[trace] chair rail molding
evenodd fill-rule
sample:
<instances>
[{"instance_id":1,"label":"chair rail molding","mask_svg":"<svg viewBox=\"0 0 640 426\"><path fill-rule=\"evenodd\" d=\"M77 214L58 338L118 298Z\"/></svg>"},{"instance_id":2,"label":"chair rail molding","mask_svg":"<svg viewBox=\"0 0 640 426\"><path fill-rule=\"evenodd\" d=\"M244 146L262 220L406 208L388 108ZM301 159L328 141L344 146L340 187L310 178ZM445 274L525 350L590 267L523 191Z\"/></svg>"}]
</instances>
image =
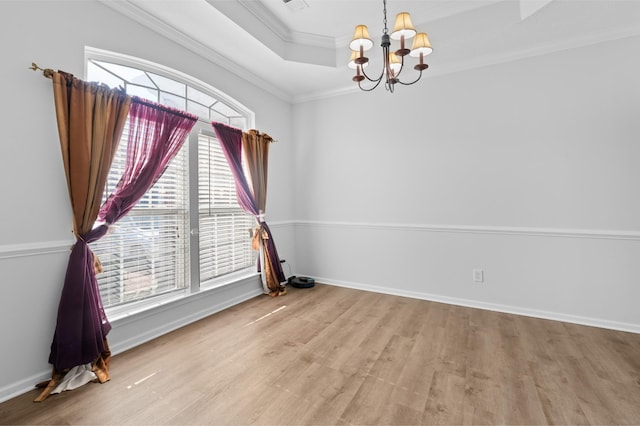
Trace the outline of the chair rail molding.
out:
<instances>
[{"instance_id":1,"label":"chair rail molding","mask_svg":"<svg viewBox=\"0 0 640 426\"><path fill-rule=\"evenodd\" d=\"M325 221L304 220L293 221L295 226L306 227L323 227L357 229L369 229L415 231L453 233L488 234L545 237L579 238L640 241L640 231L626 230L615 230L560 228L522 227L498 226L464 225L422 224L370 222Z\"/></svg>"},{"instance_id":2,"label":"chair rail molding","mask_svg":"<svg viewBox=\"0 0 640 426\"><path fill-rule=\"evenodd\" d=\"M35 256L65 252L69 253L75 241L69 240L57 240L55 241L36 242L5 245L0 245L0 259L5 259L29 256Z\"/></svg>"}]
</instances>

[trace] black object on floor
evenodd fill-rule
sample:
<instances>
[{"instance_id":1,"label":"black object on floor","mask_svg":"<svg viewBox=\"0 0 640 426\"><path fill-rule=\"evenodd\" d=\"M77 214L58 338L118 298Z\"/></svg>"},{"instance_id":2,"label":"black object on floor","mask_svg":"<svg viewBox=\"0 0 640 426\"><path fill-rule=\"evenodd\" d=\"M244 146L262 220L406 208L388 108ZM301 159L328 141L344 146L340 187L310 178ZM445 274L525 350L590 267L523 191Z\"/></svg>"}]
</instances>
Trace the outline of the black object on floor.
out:
<instances>
[{"instance_id":1,"label":"black object on floor","mask_svg":"<svg viewBox=\"0 0 640 426\"><path fill-rule=\"evenodd\" d=\"M293 276L288 278L288 284L292 286L292 287L301 288L309 288L314 287L316 281L312 278L306 277L299 277Z\"/></svg>"}]
</instances>

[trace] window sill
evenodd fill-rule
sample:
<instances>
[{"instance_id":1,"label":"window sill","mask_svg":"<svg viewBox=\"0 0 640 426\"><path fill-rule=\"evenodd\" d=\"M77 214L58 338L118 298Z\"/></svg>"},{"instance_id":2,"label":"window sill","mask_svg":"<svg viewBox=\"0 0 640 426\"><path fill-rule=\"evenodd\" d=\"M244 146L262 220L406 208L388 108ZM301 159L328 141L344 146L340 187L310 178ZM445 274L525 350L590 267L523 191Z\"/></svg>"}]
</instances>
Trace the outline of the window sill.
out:
<instances>
[{"instance_id":1,"label":"window sill","mask_svg":"<svg viewBox=\"0 0 640 426\"><path fill-rule=\"evenodd\" d=\"M255 265L250 267L243 270L228 274L221 277L208 280L201 283L200 288L200 292L206 291L229 285L239 281L261 275L255 271Z\"/></svg>"},{"instance_id":2,"label":"window sill","mask_svg":"<svg viewBox=\"0 0 640 426\"><path fill-rule=\"evenodd\" d=\"M187 302L191 299L197 297L204 297L206 293L236 284L259 276L260 274L250 269L226 275L220 278L210 280L202 283L199 291L190 293L187 289L177 291L124 305L117 306L105 309L105 314L110 322L117 322L129 317L134 317L147 312L157 310L164 306L179 304L182 301Z\"/></svg>"}]
</instances>

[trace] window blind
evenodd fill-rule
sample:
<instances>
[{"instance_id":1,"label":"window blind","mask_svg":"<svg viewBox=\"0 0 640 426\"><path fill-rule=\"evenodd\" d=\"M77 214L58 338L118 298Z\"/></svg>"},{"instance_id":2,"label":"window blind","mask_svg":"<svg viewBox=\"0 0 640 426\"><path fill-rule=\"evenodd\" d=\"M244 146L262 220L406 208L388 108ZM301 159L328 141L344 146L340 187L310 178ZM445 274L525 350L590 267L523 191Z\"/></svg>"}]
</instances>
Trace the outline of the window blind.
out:
<instances>
[{"instance_id":1,"label":"window blind","mask_svg":"<svg viewBox=\"0 0 640 426\"><path fill-rule=\"evenodd\" d=\"M98 275L98 283L104 307L109 307L186 288L188 280L188 192L187 149L183 146L161 177L128 214L113 226L108 234L91 245L93 252L100 257L104 272ZM105 197L113 191L124 171L128 131L127 123L114 160L105 190Z\"/></svg>"},{"instance_id":2,"label":"window blind","mask_svg":"<svg viewBox=\"0 0 640 426\"><path fill-rule=\"evenodd\" d=\"M256 259L256 254L251 248L251 231L255 226L255 219L250 215L244 212L237 202L234 178L225 158L219 143L215 137L200 133L198 137L198 176L199 188L198 192L200 259L200 278L202 282L255 265Z\"/></svg>"}]
</instances>

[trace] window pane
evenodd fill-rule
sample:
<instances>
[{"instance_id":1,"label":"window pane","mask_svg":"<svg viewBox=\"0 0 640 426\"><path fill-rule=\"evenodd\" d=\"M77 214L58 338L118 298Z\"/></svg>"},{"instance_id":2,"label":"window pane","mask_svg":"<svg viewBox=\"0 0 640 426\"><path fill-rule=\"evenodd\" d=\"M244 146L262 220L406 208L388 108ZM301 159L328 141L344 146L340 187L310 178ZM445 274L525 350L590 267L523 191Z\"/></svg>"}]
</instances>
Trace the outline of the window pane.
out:
<instances>
[{"instance_id":1,"label":"window pane","mask_svg":"<svg viewBox=\"0 0 640 426\"><path fill-rule=\"evenodd\" d=\"M165 172L129 213L111 228L109 234L92 244L92 249L101 260L104 272L98 275L98 282L104 307L109 307L147 298L186 288L188 280L188 202L187 147L185 145L169 164ZM125 169L129 121L127 121L109 175L103 199L114 190Z\"/></svg>"},{"instance_id":2,"label":"window pane","mask_svg":"<svg viewBox=\"0 0 640 426\"><path fill-rule=\"evenodd\" d=\"M194 114L201 118L206 120L209 121L209 108L198 103L188 100L187 103L187 112L193 113Z\"/></svg>"},{"instance_id":3,"label":"window pane","mask_svg":"<svg viewBox=\"0 0 640 426\"><path fill-rule=\"evenodd\" d=\"M209 107L218 101L211 96L200 91L194 88L187 86L187 98L194 101Z\"/></svg>"},{"instance_id":4,"label":"window pane","mask_svg":"<svg viewBox=\"0 0 640 426\"><path fill-rule=\"evenodd\" d=\"M93 81L105 84L112 88L115 88L120 86L124 87L124 81L116 76L95 65L94 63L90 62L88 64L88 75L91 75L90 81Z\"/></svg>"},{"instance_id":5,"label":"window pane","mask_svg":"<svg viewBox=\"0 0 640 426\"><path fill-rule=\"evenodd\" d=\"M148 88L131 84L128 84L126 87L127 94L156 102L159 102L158 91L155 89Z\"/></svg>"},{"instance_id":6,"label":"window pane","mask_svg":"<svg viewBox=\"0 0 640 426\"><path fill-rule=\"evenodd\" d=\"M168 106L178 109L183 111L186 110L186 99L182 97L170 94L171 93L160 92L160 98L159 103Z\"/></svg>"},{"instance_id":7,"label":"window pane","mask_svg":"<svg viewBox=\"0 0 640 426\"><path fill-rule=\"evenodd\" d=\"M235 127L240 129L247 130L248 124L247 126L247 121L245 117L234 117L230 118L230 126Z\"/></svg>"},{"instance_id":8,"label":"window pane","mask_svg":"<svg viewBox=\"0 0 640 426\"><path fill-rule=\"evenodd\" d=\"M111 63L100 61L93 60L92 62L104 68L127 82L140 85L153 87L153 83L151 81L144 72L138 69Z\"/></svg>"},{"instance_id":9,"label":"window pane","mask_svg":"<svg viewBox=\"0 0 640 426\"><path fill-rule=\"evenodd\" d=\"M98 284L104 307L110 307L187 288L188 248L188 195L187 150L184 145L167 168L165 172L127 215L111 227L109 234L91 245L92 249L101 260L104 272L98 275ZM109 172L103 200L114 190L124 171L125 165L130 121L126 121L119 147Z\"/></svg>"},{"instance_id":10,"label":"window pane","mask_svg":"<svg viewBox=\"0 0 640 426\"><path fill-rule=\"evenodd\" d=\"M200 279L204 281L226 274L250 267L255 264L257 255L251 248L251 230L255 225L255 219L243 211L238 204L233 176L217 139L209 136L200 134L198 138L198 168L199 172L198 181L200 244Z\"/></svg>"},{"instance_id":11,"label":"window pane","mask_svg":"<svg viewBox=\"0 0 640 426\"><path fill-rule=\"evenodd\" d=\"M238 112L234 110L225 104L218 102L212 108L217 112L227 117L238 116Z\"/></svg>"},{"instance_id":12,"label":"window pane","mask_svg":"<svg viewBox=\"0 0 640 426\"><path fill-rule=\"evenodd\" d=\"M228 117L216 112L217 111L211 110L211 121L214 121L219 122L224 124L228 124L230 123Z\"/></svg>"},{"instance_id":13,"label":"window pane","mask_svg":"<svg viewBox=\"0 0 640 426\"><path fill-rule=\"evenodd\" d=\"M110 233L92 245L92 249L101 261L104 272L98 275L99 287L104 307L108 307L163 294L186 288L185 269L187 258L187 243L184 232L187 219L186 211L176 212L160 215L137 215L138 211L129 214L112 227Z\"/></svg>"},{"instance_id":14,"label":"window pane","mask_svg":"<svg viewBox=\"0 0 640 426\"><path fill-rule=\"evenodd\" d=\"M172 93L181 97L186 97L186 85L182 83L167 78L153 73L148 73L160 90L163 91Z\"/></svg>"},{"instance_id":15,"label":"window pane","mask_svg":"<svg viewBox=\"0 0 640 426\"><path fill-rule=\"evenodd\" d=\"M251 247L251 230L255 224L255 219L240 210L227 213L213 213L209 215L201 215L200 220L200 280L204 281L253 266L256 261L256 256Z\"/></svg>"}]
</instances>

